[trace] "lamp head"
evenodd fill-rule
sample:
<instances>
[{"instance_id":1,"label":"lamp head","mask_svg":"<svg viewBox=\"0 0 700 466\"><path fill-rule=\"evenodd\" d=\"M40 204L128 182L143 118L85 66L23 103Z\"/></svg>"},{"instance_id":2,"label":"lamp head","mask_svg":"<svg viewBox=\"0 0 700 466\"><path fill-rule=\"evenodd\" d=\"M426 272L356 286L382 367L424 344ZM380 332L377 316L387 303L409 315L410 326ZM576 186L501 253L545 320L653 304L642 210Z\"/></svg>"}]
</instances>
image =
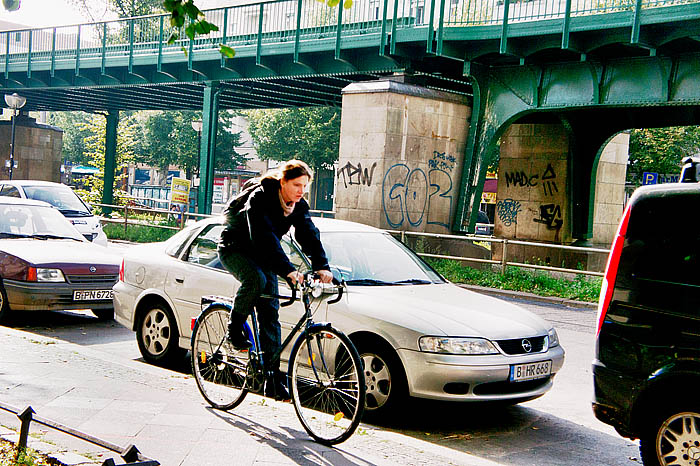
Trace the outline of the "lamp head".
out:
<instances>
[{"instance_id":1,"label":"lamp head","mask_svg":"<svg viewBox=\"0 0 700 466\"><path fill-rule=\"evenodd\" d=\"M9 108L16 110L21 108L25 105L26 101L26 97L21 96L16 93L12 93L14 94L4 96L5 101Z\"/></svg>"},{"instance_id":2,"label":"lamp head","mask_svg":"<svg viewBox=\"0 0 700 466\"><path fill-rule=\"evenodd\" d=\"M203 124L202 120L193 120L191 123L193 130L197 132L201 132L202 130Z\"/></svg>"}]
</instances>

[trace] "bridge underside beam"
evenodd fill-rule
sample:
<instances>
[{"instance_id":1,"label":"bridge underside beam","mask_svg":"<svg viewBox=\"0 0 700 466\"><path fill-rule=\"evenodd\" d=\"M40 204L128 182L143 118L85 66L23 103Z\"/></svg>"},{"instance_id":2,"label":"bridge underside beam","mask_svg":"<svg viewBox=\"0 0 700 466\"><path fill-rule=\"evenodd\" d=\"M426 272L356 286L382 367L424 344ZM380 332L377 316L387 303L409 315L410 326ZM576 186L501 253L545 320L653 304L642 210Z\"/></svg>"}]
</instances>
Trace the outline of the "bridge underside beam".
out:
<instances>
[{"instance_id":1,"label":"bridge underside beam","mask_svg":"<svg viewBox=\"0 0 700 466\"><path fill-rule=\"evenodd\" d=\"M594 169L602 146L611 136L624 129L660 126L700 124L700 115L696 110L700 102L700 76L695 70L700 69L700 54L687 54L674 57L643 57L591 62L576 62L553 65L489 68L473 65L469 67L469 76L474 88L474 114L479 116L472 119L465 158L462 195L453 225L465 231L473 231L487 169L494 160L498 140L511 123L522 121L535 121L539 118L555 119L568 125L573 140L571 153L573 238L586 239L592 235L592 222Z\"/></svg>"}]
</instances>

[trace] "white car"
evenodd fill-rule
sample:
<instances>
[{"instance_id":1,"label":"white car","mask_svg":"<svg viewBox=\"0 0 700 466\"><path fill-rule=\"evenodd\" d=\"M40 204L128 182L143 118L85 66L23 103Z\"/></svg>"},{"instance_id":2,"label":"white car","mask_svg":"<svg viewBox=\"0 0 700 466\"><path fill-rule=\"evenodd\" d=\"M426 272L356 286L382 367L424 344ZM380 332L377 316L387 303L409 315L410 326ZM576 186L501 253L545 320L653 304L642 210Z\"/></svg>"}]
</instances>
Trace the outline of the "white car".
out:
<instances>
[{"instance_id":1,"label":"white car","mask_svg":"<svg viewBox=\"0 0 700 466\"><path fill-rule=\"evenodd\" d=\"M98 217L93 214L90 208L69 186L59 183L31 180L0 180L0 196L32 199L46 202L57 208L75 227L84 237L90 241L103 246L107 246L107 239Z\"/></svg>"},{"instance_id":2,"label":"white car","mask_svg":"<svg viewBox=\"0 0 700 466\"><path fill-rule=\"evenodd\" d=\"M316 304L315 321L330 321L353 340L364 361L367 377L367 414L374 415L389 411L408 395L439 400L468 401L504 400L515 403L539 397L552 387L554 376L564 363L564 352L553 327L535 315L513 304L466 290L446 281L415 254L386 232L362 224L330 219L314 219L335 275L344 278L348 291L339 303L330 305L323 301ZM223 217L200 220L164 242L136 246L127 250L114 291L115 320L136 332L139 347L145 361L163 365L183 356L190 347L191 325L200 312L202 295L231 296L238 285L235 279L223 269L217 255L217 244L222 230ZM304 312L301 303L280 309L283 339ZM301 272L310 266L291 236L285 236L282 244L293 262ZM280 294L289 294L287 284L280 278Z\"/></svg>"}]
</instances>

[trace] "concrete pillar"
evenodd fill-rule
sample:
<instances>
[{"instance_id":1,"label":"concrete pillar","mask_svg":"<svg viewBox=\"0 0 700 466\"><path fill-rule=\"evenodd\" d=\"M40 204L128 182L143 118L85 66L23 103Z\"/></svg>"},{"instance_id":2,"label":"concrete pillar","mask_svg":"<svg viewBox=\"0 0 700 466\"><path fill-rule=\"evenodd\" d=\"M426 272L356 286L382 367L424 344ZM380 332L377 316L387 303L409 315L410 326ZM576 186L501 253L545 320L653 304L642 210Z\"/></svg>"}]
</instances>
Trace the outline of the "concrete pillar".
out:
<instances>
[{"instance_id":1,"label":"concrete pillar","mask_svg":"<svg viewBox=\"0 0 700 466\"><path fill-rule=\"evenodd\" d=\"M387 229L447 233L451 232L453 216L457 205L459 185L471 110L465 96L432 90L413 85L388 81L349 84L343 91L340 150L337 174L335 207L336 217Z\"/></svg>"},{"instance_id":2,"label":"concrete pillar","mask_svg":"<svg viewBox=\"0 0 700 466\"><path fill-rule=\"evenodd\" d=\"M613 137L603 149L598 163L595 188L592 243L605 248L610 247L622 215L625 201L625 186L626 172L629 155L629 143L630 135L627 131Z\"/></svg>"},{"instance_id":3,"label":"concrete pillar","mask_svg":"<svg viewBox=\"0 0 700 466\"><path fill-rule=\"evenodd\" d=\"M60 172L63 131L58 128L36 122L34 118L29 117L25 112L21 112L16 118L14 159L17 166L13 171L13 179L18 180L27 179L60 182L62 178ZM0 121L0 180L7 179L9 174L6 164L9 159L11 135L11 121Z\"/></svg>"},{"instance_id":4,"label":"concrete pillar","mask_svg":"<svg viewBox=\"0 0 700 466\"><path fill-rule=\"evenodd\" d=\"M560 124L514 124L509 127L501 138L495 229L495 236L513 239L568 243L572 241L569 209L568 184L569 171L568 167L569 139L565 127Z\"/></svg>"}]
</instances>

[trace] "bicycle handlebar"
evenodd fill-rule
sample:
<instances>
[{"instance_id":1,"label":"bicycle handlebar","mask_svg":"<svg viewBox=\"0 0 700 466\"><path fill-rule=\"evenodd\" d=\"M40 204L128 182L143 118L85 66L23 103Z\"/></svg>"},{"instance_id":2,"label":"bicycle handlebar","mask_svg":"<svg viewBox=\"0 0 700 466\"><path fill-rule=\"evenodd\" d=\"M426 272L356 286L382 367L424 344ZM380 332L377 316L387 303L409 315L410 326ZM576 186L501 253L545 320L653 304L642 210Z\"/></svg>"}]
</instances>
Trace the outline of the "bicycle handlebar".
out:
<instances>
[{"instance_id":1,"label":"bicycle handlebar","mask_svg":"<svg viewBox=\"0 0 700 466\"><path fill-rule=\"evenodd\" d=\"M284 296L273 296L275 297L285 299L280 305L282 307L286 307L294 303L297 299L297 286L288 278L285 279L290 288L292 295L288 297ZM337 292L337 297L328 301L328 304L334 304L340 301L342 297L344 288L344 281L339 281L334 277L332 280L332 284L336 286ZM310 285L311 281L318 278L318 274L314 272L308 272L304 274L304 282L306 285Z\"/></svg>"}]
</instances>

